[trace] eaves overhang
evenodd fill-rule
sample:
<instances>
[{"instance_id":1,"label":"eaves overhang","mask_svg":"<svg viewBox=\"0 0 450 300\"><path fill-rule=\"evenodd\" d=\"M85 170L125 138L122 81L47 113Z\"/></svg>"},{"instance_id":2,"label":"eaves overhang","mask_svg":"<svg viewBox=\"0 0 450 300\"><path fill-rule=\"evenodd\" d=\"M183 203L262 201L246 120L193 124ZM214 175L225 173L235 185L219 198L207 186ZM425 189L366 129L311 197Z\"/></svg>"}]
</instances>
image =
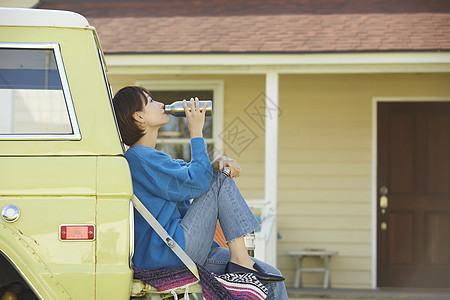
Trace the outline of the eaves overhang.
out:
<instances>
[{"instance_id":1,"label":"eaves overhang","mask_svg":"<svg viewBox=\"0 0 450 300\"><path fill-rule=\"evenodd\" d=\"M428 52L385 52L343 53L313 53L291 54L106 54L106 60L110 74L264 74L268 72L276 72L280 74L314 74L363 73L441 73L450 72L450 51L441 52L435 51Z\"/></svg>"}]
</instances>

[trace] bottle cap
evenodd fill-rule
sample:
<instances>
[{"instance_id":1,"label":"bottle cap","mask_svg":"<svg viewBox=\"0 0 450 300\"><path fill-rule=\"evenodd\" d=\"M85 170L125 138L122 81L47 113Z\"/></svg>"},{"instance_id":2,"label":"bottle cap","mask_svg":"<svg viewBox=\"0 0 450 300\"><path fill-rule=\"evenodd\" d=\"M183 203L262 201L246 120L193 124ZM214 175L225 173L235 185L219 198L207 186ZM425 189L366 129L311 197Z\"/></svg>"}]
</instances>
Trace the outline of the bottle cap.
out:
<instances>
[{"instance_id":1,"label":"bottle cap","mask_svg":"<svg viewBox=\"0 0 450 300\"><path fill-rule=\"evenodd\" d=\"M223 171L222 169L222 174L227 177L230 177L231 173L231 169L228 167L224 167Z\"/></svg>"}]
</instances>

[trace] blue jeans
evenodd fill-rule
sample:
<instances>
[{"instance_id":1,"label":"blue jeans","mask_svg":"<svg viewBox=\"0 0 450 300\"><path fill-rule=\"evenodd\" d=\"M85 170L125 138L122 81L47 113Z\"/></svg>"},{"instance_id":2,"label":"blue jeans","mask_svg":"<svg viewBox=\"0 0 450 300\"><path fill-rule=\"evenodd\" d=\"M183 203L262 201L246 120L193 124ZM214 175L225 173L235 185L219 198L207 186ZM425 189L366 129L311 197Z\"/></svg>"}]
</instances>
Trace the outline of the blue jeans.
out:
<instances>
[{"instance_id":1,"label":"blue jeans","mask_svg":"<svg viewBox=\"0 0 450 300\"><path fill-rule=\"evenodd\" d=\"M204 194L193 201L180 224L184 231L186 242L185 252L197 263L204 266L214 274L224 274L226 264L230 261L230 253L228 249L213 245L213 242L217 220L219 220L221 226L227 243L252 231L260 225L243 198L236 185L233 179L228 178L221 174L221 172L216 172L211 183L209 190ZM276 283L262 283L268 288L269 292L267 299L288 299L286 289L283 282ZM253 259L263 270L276 274L281 274L279 270L259 260Z\"/></svg>"}]
</instances>

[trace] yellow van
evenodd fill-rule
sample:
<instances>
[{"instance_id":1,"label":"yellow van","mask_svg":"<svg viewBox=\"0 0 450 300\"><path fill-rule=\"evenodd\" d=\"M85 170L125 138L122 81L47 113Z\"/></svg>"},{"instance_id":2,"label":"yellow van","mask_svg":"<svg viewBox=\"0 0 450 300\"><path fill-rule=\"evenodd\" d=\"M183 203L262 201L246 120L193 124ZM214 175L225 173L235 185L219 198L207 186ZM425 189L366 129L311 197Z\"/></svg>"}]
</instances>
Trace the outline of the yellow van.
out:
<instances>
[{"instance_id":1,"label":"yellow van","mask_svg":"<svg viewBox=\"0 0 450 300\"><path fill-rule=\"evenodd\" d=\"M9 293L27 295L29 299L129 299L134 275L129 265L133 250L132 229L133 211L130 201L132 194L131 179L111 106L111 92L107 79L102 50L95 30L83 16L72 12L26 9L0 8L0 278L0 299Z\"/></svg>"}]
</instances>

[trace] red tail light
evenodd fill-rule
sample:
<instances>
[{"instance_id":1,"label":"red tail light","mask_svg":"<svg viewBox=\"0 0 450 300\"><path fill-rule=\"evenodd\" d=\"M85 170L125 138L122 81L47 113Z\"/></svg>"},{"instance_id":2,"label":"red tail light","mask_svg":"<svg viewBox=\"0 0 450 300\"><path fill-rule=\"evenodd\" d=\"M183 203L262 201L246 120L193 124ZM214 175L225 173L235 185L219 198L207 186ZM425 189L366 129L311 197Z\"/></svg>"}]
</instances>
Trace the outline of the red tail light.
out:
<instances>
[{"instance_id":1,"label":"red tail light","mask_svg":"<svg viewBox=\"0 0 450 300\"><path fill-rule=\"evenodd\" d=\"M60 240L65 241L91 241L95 239L95 226L93 225L61 225L60 228L59 237L60 235Z\"/></svg>"}]
</instances>

